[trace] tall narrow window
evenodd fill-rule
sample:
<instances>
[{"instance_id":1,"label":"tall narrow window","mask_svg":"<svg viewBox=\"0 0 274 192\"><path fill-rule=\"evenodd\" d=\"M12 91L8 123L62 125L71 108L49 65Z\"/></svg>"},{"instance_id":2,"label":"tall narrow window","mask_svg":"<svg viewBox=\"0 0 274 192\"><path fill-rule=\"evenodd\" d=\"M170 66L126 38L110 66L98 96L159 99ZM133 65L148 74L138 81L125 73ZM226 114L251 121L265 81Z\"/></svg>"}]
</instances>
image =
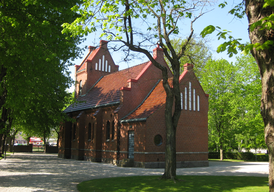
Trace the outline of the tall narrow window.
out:
<instances>
[{"instance_id":1,"label":"tall narrow window","mask_svg":"<svg viewBox=\"0 0 274 192\"><path fill-rule=\"evenodd\" d=\"M108 72L108 62L109 61L105 60L105 72Z\"/></svg>"},{"instance_id":2,"label":"tall narrow window","mask_svg":"<svg viewBox=\"0 0 274 192\"><path fill-rule=\"evenodd\" d=\"M95 66L95 70L98 70L98 63L96 63Z\"/></svg>"},{"instance_id":3,"label":"tall narrow window","mask_svg":"<svg viewBox=\"0 0 274 192\"><path fill-rule=\"evenodd\" d=\"M109 65L108 68L108 72L111 72L111 65Z\"/></svg>"},{"instance_id":4,"label":"tall narrow window","mask_svg":"<svg viewBox=\"0 0 274 192\"><path fill-rule=\"evenodd\" d=\"M101 71L101 59L99 59L99 71Z\"/></svg>"},{"instance_id":5,"label":"tall narrow window","mask_svg":"<svg viewBox=\"0 0 274 192\"><path fill-rule=\"evenodd\" d=\"M112 121L112 140L114 140L115 130L114 121Z\"/></svg>"},{"instance_id":6,"label":"tall narrow window","mask_svg":"<svg viewBox=\"0 0 274 192\"><path fill-rule=\"evenodd\" d=\"M200 99L198 94L197 97L197 111L200 111Z\"/></svg>"},{"instance_id":7,"label":"tall narrow window","mask_svg":"<svg viewBox=\"0 0 274 192\"><path fill-rule=\"evenodd\" d=\"M105 66L104 59L104 54L102 57L102 71L104 71L104 64Z\"/></svg>"},{"instance_id":8,"label":"tall narrow window","mask_svg":"<svg viewBox=\"0 0 274 192\"><path fill-rule=\"evenodd\" d=\"M183 93L181 91L180 95L181 99L181 111L183 108Z\"/></svg>"},{"instance_id":9,"label":"tall narrow window","mask_svg":"<svg viewBox=\"0 0 274 192\"><path fill-rule=\"evenodd\" d=\"M193 110L191 108L191 103L192 105L191 100L191 82L189 82L189 110Z\"/></svg>"},{"instance_id":10,"label":"tall narrow window","mask_svg":"<svg viewBox=\"0 0 274 192\"><path fill-rule=\"evenodd\" d=\"M197 110L196 109L196 96L195 89L193 89L193 111Z\"/></svg>"},{"instance_id":11,"label":"tall narrow window","mask_svg":"<svg viewBox=\"0 0 274 192\"><path fill-rule=\"evenodd\" d=\"M185 87L185 110L187 110L187 87Z\"/></svg>"},{"instance_id":12,"label":"tall narrow window","mask_svg":"<svg viewBox=\"0 0 274 192\"><path fill-rule=\"evenodd\" d=\"M88 140L91 140L91 123L89 123L88 126Z\"/></svg>"},{"instance_id":13,"label":"tall narrow window","mask_svg":"<svg viewBox=\"0 0 274 192\"><path fill-rule=\"evenodd\" d=\"M81 95L82 93L82 79L79 84L79 90L78 95Z\"/></svg>"},{"instance_id":14,"label":"tall narrow window","mask_svg":"<svg viewBox=\"0 0 274 192\"><path fill-rule=\"evenodd\" d=\"M106 140L109 140L110 138L110 123L111 122L107 121L106 132Z\"/></svg>"}]
</instances>

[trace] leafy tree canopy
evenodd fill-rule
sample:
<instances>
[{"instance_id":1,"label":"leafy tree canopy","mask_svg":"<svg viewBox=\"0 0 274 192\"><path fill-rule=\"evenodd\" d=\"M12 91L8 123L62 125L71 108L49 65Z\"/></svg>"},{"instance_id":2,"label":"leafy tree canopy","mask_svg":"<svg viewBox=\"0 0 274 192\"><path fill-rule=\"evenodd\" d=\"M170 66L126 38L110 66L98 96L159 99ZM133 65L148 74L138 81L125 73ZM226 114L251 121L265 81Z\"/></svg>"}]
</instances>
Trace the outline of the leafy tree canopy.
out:
<instances>
[{"instance_id":1,"label":"leafy tree canopy","mask_svg":"<svg viewBox=\"0 0 274 192\"><path fill-rule=\"evenodd\" d=\"M80 37L71 37L61 33L62 28L61 25L65 22L72 22L77 15L69 8L82 1L76 0L66 0L62 1L48 0L11 0L0 2L0 36L1 34L0 43L0 110L2 117L0 132L5 126L7 117L14 119L19 123L34 129L38 127L50 127L59 123L63 116L61 112L65 103L65 98L68 94L66 90L70 85L72 81L68 73L69 59L73 57L77 57L80 50L77 46L81 41Z\"/></svg>"}]
</instances>

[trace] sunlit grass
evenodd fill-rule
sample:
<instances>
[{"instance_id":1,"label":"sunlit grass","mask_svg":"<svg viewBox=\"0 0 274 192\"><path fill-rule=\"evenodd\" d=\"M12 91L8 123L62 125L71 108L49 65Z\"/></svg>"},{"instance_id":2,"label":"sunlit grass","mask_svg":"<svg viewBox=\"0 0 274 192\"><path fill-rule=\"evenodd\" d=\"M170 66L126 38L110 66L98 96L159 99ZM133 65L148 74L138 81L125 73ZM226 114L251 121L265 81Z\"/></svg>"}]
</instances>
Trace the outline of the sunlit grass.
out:
<instances>
[{"instance_id":1,"label":"sunlit grass","mask_svg":"<svg viewBox=\"0 0 274 192\"><path fill-rule=\"evenodd\" d=\"M112 178L98 179L87 181L81 183L77 185L79 192L146 192L153 192L157 191L164 192L176 191L177 192L181 191L188 192L195 192L199 191L206 192L250 192L248 191L257 192L264 192L269 190L267 185L268 181L268 177L247 177L225 176L178 176L176 183L170 180L160 180L159 177L161 176L136 176L134 177L120 177Z\"/></svg>"}]
</instances>

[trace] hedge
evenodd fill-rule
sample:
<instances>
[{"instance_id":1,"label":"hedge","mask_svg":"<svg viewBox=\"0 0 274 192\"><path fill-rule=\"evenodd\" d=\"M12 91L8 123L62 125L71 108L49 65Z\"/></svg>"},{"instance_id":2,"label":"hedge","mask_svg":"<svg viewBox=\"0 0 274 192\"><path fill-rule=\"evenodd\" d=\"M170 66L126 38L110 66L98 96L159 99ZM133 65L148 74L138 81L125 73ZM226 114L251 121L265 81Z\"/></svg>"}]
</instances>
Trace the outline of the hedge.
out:
<instances>
[{"instance_id":1,"label":"hedge","mask_svg":"<svg viewBox=\"0 0 274 192\"><path fill-rule=\"evenodd\" d=\"M254 156L256 155L250 152L224 152L223 154L223 158L226 159L230 159L245 160L254 161L256 157ZM269 158L268 154L257 154L257 161L268 161L269 159ZM208 154L208 158L211 159L220 159L220 153L218 152L209 152Z\"/></svg>"}]
</instances>

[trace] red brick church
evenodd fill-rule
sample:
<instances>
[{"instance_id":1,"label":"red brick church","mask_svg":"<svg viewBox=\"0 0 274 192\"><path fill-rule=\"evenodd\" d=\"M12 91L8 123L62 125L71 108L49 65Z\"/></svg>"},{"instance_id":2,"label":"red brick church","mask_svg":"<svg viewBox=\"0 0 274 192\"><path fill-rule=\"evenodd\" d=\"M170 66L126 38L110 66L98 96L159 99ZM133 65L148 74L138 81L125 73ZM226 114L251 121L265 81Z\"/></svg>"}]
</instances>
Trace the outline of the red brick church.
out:
<instances>
[{"instance_id":1,"label":"red brick church","mask_svg":"<svg viewBox=\"0 0 274 192\"><path fill-rule=\"evenodd\" d=\"M101 162L107 162L122 166L151 167L149 168L164 167L165 155L165 118L164 114L165 108L165 97L166 97L161 78L161 71L154 66L150 61L119 71L110 54L107 47L107 41L100 41L100 46L96 48L89 46L89 52L81 64L75 66L76 82L77 80L76 91L77 103L70 105L64 112L75 120L72 122L66 122L62 124L60 132L58 157ZM177 129L177 139L176 143L177 151L177 167L185 167L208 166L208 96L203 90L194 73L192 64L184 64L184 71L180 77L180 82L182 106L181 117ZM167 66L163 56L163 50L158 47L153 50L153 57L164 66ZM172 74L169 70L169 77L172 78Z\"/></svg>"}]
</instances>

